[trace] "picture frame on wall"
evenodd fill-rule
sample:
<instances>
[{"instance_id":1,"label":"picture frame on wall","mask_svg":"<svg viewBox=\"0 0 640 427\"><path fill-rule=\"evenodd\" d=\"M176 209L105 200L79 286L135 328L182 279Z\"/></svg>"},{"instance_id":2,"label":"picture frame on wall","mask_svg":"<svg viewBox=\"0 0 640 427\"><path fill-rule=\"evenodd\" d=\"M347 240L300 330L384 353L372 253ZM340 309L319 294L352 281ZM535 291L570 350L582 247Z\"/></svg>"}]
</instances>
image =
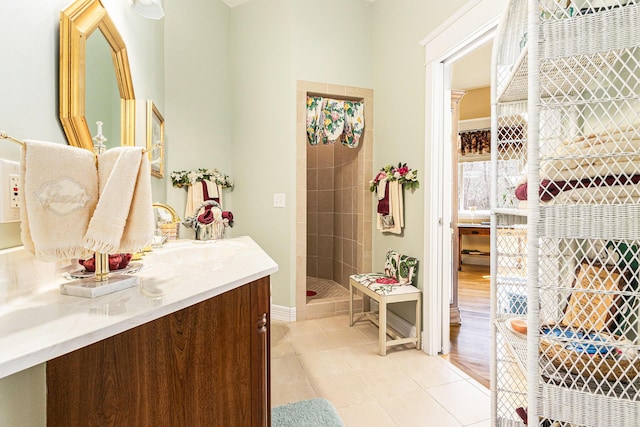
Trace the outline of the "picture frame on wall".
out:
<instances>
[{"instance_id":1,"label":"picture frame on wall","mask_svg":"<svg viewBox=\"0 0 640 427\"><path fill-rule=\"evenodd\" d=\"M152 100L147 100L147 136L146 147L151 165L151 174L159 178L163 178L164 174L164 118Z\"/></svg>"}]
</instances>

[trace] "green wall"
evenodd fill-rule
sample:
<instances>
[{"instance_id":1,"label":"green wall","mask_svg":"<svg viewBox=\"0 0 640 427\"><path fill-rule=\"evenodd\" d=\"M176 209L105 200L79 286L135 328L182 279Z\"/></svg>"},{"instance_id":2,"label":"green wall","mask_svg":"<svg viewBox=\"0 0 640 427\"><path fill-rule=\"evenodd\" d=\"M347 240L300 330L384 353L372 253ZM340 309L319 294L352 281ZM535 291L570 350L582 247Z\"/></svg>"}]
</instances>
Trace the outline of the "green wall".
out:
<instances>
[{"instance_id":1,"label":"green wall","mask_svg":"<svg viewBox=\"0 0 640 427\"><path fill-rule=\"evenodd\" d=\"M233 116L232 120L233 148L232 168L237 187L233 194L237 233L249 235L279 264L279 271L272 276L272 303L286 306L295 305L291 296L294 289L294 268L295 186L294 102L295 94L295 81L292 68L293 26L294 17L293 1L262 0L249 2L233 9L231 15L231 39L233 87ZM286 193L286 208L273 208L273 193Z\"/></svg>"},{"instance_id":2,"label":"green wall","mask_svg":"<svg viewBox=\"0 0 640 427\"><path fill-rule=\"evenodd\" d=\"M0 50L3 56L3 65L0 69L0 93L2 97L0 104L0 129L17 138L42 140L66 144L66 138L59 120L58 94L59 58L59 27L60 11L70 4L72 0L51 0L44 2L36 0L19 1L0 1L0 16L5 18L0 26ZM136 145L145 145L145 119L144 100L153 99L160 109L164 110L164 25L162 21L151 21L134 14L127 3L121 0L101 0L122 36L127 48L136 97L142 101L136 110ZM35 426L46 425L46 400L45 369L43 364L0 379L0 426ZM0 224L0 249L20 246L20 223ZM6 142L0 142L0 158L18 161L20 157L19 146ZM164 180L152 178L154 197L164 197Z\"/></svg>"},{"instance_id":3,"label":"green wall","mask_svg":"<svg viewBox=\"0 0 640 427\"><path fill-rule=\"evenodd\" d=\"M187 190L172 187L169 176L171 171L204 168L217 168L235 179L231 161L231 153L234 146L231 139L232 102L230 46L229 42L230 22L230 9L220 0L165 1L165 43L166 109L165 113L166 127L166 162L165 167L167 202L175 208L183 220ZM224 189L223 201L225 209L233 210L233 193ZM180 237L193 238L193 230L182 228ZM237 223L242 221L241 212L239 216Z\"/></svg>"},{"instance_id":4,"label":"green wall","mask_svg":"<svg viewBox=\"0 0 640 427\"><path fill-rule=\"evenodd\" d=\"M374 139L374 168L402 161L419 170L421 189L405 194L405 228L402 236L384 235L374 229L373 254L374 268L381 269L386 248L392 247L420 258L424 251L424 209L427 186L424 168L424 133L425 53L420 41L466 2L461 0L431 4L420 0L402 1L325 0L320 4L312 0L271 0L251 1L229 10L219 1L190 0L183 5L167 4L167 99L171 133L169 137L171 169L191 169L199 167L218 167L232 176L237 187L224 195L225 207L233 210L237 225L227 234L252 236L279 265L279 272L272 277L272 303L287 307L295 307L295 191L296 187L295 104L296 80L302 80L374 89L375 132ZM182 212L186 191L169 188L167 199ZM273 193L286 193L286 208L273 208ZM215 110L220 101L227 107L227 111Z\"/></svg>"},{"instance_id":5,"label":"green wall","mask_svg":"<svg viewBox=\"0 0 640 427\"><path fill-rule=\"evenodd\" d=\"M425 245L424 232L425 198L430 201L429 186L426 180L428 172L423 170L425 155L431 148L425 146L425 51L419 42L464 4L467 0L454 0L443 2L378 0L374 3L373 42L373 69L375 98L374 172L385 165L405 162L413 169L418 169L420 188L414 191L405 190L404 197L405 226L401 235L385 234L373 229L373 266L375 271L382 271L384 267L384 253L390 248L417 257L421 263L419 267L425 265L423 258ZM409 304L396 308L401 316L411 319L415 317L413 307ZM418 282L418 286L423 290L426 284Z\"/></svg>"}]
</instances>

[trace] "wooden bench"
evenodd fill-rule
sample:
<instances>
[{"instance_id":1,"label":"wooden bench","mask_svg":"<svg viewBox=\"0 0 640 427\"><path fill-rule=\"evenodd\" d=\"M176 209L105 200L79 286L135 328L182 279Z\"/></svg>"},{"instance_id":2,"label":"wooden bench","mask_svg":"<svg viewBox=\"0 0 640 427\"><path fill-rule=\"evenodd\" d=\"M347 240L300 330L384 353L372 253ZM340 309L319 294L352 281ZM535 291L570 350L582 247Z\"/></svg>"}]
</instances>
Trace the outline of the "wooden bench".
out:
<instances>
[{"instance_id":1,"label":"wooden bench","mask_svg":"<svg viewBox=\"0 0 640 427\"><path fill-rule=\"evenodd\" d=\"M420 349L422 292L412 284L416 276L418 260L415 258L404 255L390 249L386 254L385 273L374 273L356 274L350 276L350 327L354 324L353 302L354 288L378 303L378 312L366 312L357 320L366 319L377 325L379 329L379 354L384 356L388 346L400 345L410 343L415 344L416 349ZM387 326L387 304L402 302L415 301L416 311L416 318L415 325L416 335L405 337ZM387 335L391 336L394 339L387 339Z\"/></svg>"}]
</instances>

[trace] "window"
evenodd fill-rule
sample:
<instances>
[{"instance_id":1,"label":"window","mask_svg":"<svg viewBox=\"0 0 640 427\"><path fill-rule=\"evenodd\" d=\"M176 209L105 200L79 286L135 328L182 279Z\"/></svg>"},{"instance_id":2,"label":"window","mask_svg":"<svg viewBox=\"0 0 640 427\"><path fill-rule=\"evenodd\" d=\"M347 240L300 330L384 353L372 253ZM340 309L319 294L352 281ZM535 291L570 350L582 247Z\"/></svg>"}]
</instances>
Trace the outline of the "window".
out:
<instances>
[{"instance_id":1,"label":"window","mask_svg":"<svg viewBox=\"0 0 640 427\"><path fill-rule=\"evenodd\" d=\"M490 200L491 188L490 184L491 172L491 161L474 161L458 163L458 208L460 217L469 217L473 219L474 215L481 217L488 217L491 205ZM500 161L497 193L500 199L498 203L498 207L517 207L517 201L515 195L516 182L521 175L519 162L515 160Z\"/></svg>"}]
</instances>

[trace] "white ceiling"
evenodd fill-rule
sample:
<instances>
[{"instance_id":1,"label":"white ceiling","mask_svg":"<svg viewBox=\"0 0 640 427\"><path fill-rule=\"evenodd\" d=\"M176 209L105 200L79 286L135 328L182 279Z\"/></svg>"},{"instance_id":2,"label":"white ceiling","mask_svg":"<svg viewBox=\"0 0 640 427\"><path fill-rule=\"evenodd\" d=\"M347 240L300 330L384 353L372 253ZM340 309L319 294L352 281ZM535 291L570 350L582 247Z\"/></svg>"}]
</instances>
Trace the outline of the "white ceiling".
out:
<instances>
[{"instance_id":1,"label":"white ceiling","mask_svg":"<svg viewBox=\"0 0 640 427\"><path fill-rule=\"evenodd\" d=\"M223 0L224 3L231 8L247 2L251 0Z\"/></svg>"},{"instance_id":2,"label":"white ceiling","mask_svg":"<svg viewBox=\"0 0 640 427\"><path fill-rule=\"evenodd\" d=\"M452 89L461 90L467 90L490 86L491 78L491 56L493 43L490 42L483 45L466 55L464 57L452 64L452 81L451 85Z\"/></svg>"},{"instance_id":3,"label":"white ceiling","mask_svg":"<svg viewBox=\"0 0 640 427\"><path fill-rule=\"evenodd\" d=\"M251 0L223 0L223 2L229 6L231 8L235 7L242 4L249 2ZM373 2L376 0L363 0L366 1Z\"/></svg>"}]
</instances>

